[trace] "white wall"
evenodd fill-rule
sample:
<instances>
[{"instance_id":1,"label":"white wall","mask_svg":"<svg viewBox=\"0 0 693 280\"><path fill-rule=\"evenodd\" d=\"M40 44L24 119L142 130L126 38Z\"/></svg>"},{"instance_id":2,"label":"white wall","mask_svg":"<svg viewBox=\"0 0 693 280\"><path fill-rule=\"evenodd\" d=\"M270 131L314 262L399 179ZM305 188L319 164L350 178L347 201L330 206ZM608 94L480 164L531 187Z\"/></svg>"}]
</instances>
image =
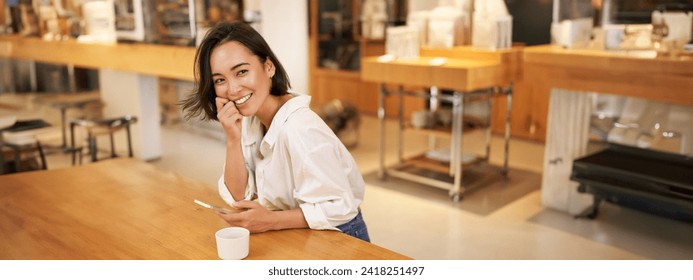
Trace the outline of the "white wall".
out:
<instances>
[{"instance_id":1,"label":"white wall","mask_svg":"<svg viewBox=\"0 0 693 280\"><path fill-rule=\"evenodd\" d=\"M137 123L132 126L131 137L134 156L143 160L153 160L161 157L162 152L161 139L161 120L158 91L158 77L142 74L106 69L99 69L99 82L102 101L106 104L103 113L105 118L120 117L127 115L135 115L138 119ZM127 148L123 131L116 136L116 148L120 151Z\"/></svg>"},{"instance_id":2,"label":"white wall","mask_svg":"<svg viewBox=\"0 0 693 280\"><path fill-rule=\"evenodd\" d=\"M293 91L300 93L310 94L309 89L308 46L309 48L308 33L308 0L262 0L260 4L262 20L260 32L268 43L288 73L291 83Z\"/></svg>"}]
</instances>

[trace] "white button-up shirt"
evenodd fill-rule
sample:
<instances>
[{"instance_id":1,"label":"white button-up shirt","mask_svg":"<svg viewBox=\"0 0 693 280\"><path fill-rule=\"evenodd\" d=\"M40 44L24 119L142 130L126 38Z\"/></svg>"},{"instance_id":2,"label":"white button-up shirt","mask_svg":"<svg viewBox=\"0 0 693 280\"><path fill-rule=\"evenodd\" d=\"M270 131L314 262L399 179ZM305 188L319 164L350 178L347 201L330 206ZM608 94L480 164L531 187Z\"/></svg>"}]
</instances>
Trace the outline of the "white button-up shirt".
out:
<instances>
[{"instance_id":1,"label":"white button-up shirt","mask_svg":"<svg viewBox=\"0 0 693 280\"><path fill-rule=\"evenodd\" d=\"M259 203L270 210L288 210L300 207L310 228L315 229L332 229L353 219L358 214L358 208L363 200L365 184L354 160L349 152L339 139L317 114L309 108L310 96L298 95L287 101L276 113L267 133L263 135L263 126L256 116L244 117L242 121L242 136L241 143L246 167L249 176L244 199L250 200L256 197ZM224 182L223 172L218 184L219 194L229 204L235 202Z\"/></svg>"}]
</instances>

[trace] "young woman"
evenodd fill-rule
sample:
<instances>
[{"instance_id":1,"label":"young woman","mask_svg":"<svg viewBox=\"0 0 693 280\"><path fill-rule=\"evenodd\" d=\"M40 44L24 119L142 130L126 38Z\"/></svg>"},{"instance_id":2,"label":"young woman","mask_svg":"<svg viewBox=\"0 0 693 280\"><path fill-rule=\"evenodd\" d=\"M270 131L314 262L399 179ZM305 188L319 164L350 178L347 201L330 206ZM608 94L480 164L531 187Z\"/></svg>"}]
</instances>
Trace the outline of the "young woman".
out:
<instances>
[{"instance_id":1,"label":"young woman","mask_svg":"<svg viewBox=\"0 0 693 280\"><path fill-rule=\"evenodd\" d=\"M194 93L182 103L187 119L202 115L202 119L218 120L226 133L226 159L223 173L218 183L220 196L233 207L246 210L240 213L217 214L231 225L244 227L253 232L294 228L337 230L369 242L368 232L359 208L364 196L364 181L350 153L323 120L309 108L310 97L305 95L295 95L288 92L290 85L287 74L274 54L260 34L247 24L240 22L224 22L216 25L206 34L197 51L195 61L196 87Z\"/></svg>"}]
</instances>

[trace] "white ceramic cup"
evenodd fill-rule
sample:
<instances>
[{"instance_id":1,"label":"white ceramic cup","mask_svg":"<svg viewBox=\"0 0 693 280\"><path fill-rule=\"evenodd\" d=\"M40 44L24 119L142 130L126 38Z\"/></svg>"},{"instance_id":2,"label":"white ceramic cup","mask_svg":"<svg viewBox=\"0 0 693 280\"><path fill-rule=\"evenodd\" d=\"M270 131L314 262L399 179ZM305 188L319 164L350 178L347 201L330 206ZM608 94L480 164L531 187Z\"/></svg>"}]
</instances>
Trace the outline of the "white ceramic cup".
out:
<instances>
[{"instance_id":1,"label":"white ceramic cup","mask_svg":"<svg viewBox=\"0 0 693 280\"><path fill-rule=\"evenodd\" d=\"M249 252L249 230L241 227L228 227L219 230L215 233L218 255L222 260L239 260L245 258Z\"/></svg>"}]
</instances>

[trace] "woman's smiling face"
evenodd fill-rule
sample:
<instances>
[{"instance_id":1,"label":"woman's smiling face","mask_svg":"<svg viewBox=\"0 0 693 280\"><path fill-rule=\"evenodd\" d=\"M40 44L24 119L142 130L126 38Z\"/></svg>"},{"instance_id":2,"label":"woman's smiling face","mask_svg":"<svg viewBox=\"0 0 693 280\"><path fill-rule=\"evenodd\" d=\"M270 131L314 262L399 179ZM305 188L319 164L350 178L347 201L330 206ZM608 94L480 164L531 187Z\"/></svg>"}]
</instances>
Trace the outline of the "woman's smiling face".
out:
<instances>
[{"instance_id":1,"label":"woman's smiling face","mask_svg":"<svg viewBox=\"0 0 693 280\"><path fill-rule=\"evenodd\" d=\"M242 44L236 41L232 41L221 44L213 49L210 58L210 64L215 92L217 97L225 98L234 103L236 107L243 116L255 115L269 95L272 82L271 78L274 73L274 66L270 59L266 59L264 63L246 47Z\"/></svg>"}]
</instances>

